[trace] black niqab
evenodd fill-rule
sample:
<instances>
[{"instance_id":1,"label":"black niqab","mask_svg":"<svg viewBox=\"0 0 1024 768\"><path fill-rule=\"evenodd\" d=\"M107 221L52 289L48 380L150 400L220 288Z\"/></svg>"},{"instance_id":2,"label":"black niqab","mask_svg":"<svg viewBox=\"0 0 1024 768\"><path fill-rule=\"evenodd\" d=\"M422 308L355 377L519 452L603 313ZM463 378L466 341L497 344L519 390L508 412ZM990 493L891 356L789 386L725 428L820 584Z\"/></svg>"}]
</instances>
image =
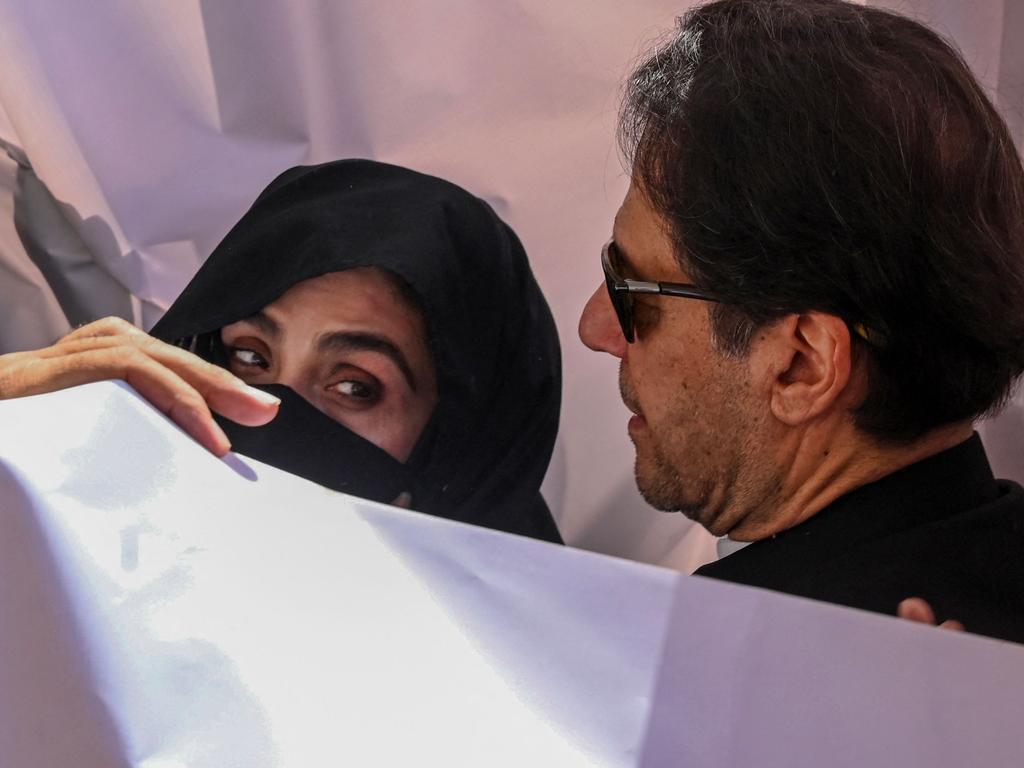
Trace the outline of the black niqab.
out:
<instances>
[{"instance_id":1,"label":"black niqab","mask_svg":"<svg viewBox=\"0 0 1024 768\"><path fill-rule=\"evenodd\" d=\"M302 280L359 267L379 267L400 277L423 304L438 381L438 404L408 465L417 477L413 505L418 511L552 541L561 540L539 489L552 453L560 408L560 355L555 325L516 235L485 203L451 183L399 167L363 160L345 160L286 171L272 182L214 252L152 332L158 338L192 346L201 355L216 362L219 328L255 314ZM293 457L285 469L310 477ZM322 415L322 428L344 428ZM295 434L312 431L307 418ZM256 457L282 467L274 457Z\"/></svg>"}]
</instances>

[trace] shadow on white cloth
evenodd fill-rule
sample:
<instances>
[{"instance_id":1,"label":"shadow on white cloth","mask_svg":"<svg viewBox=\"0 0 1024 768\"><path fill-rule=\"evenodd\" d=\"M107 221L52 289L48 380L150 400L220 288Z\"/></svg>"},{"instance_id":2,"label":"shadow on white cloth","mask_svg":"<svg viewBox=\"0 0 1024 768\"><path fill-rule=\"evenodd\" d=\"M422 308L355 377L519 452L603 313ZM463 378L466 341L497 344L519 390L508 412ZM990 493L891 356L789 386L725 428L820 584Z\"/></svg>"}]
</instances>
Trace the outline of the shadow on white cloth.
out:
<instances>
[{"instance_id":1,"label":"shadow on white cloth","mask_svg":"<svg viewBox=\"0 0 1024 768\"><path fill-rule=\"evenodd\" d=\"M243 457L215 460L121 383L99 383L47 395L0 402L0 491L0 765L177 767L325 765L577 766L815 766L1004 764L1024 749L1024 646L953 633L458 524L337 494Z\"/></svg>"}]
</instances>

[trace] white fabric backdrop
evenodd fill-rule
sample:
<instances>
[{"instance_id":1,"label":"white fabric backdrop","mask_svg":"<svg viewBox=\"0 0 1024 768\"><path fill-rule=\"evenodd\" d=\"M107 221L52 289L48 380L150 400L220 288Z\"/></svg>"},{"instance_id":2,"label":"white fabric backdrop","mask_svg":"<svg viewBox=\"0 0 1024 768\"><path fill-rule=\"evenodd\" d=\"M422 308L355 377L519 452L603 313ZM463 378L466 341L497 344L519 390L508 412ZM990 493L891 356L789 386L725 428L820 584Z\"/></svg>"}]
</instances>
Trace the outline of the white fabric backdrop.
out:
<instances>
[{"instance_id":1,"label":"white fabric backdrop","mask_svg":"<svg viewBox=\"0 0 1024 768\"><path fill-rule=\"evenodd\" d=\"M411 166L452 179L487 199L519 231L553 309L564 344L565 386L561 436L545 489L568 543L686 570L711 557L711 538L683 518L650 511L635 492L625 410L618 400L614 360L585 351L575 335L578 312L600 278L596 256L627 183L612 139L620 83L636 58L690 3L670 0L476 3L471 0L303 1L101 0L0 0L0 135L8 154L0 153L0 352L47 344L70 326L104 314L119 314L151 327L214 245L267 182L287 166L360 155ZM1022 57L1003 43L1024 27L1024 13L999 0L970 3L920 0L911 7L958 39L986 82L997 90L1019 138ZM1001 472L1024 478L1019 436L1024 432L1024 403L986 433Z\"/></svg>"}]
</instances>

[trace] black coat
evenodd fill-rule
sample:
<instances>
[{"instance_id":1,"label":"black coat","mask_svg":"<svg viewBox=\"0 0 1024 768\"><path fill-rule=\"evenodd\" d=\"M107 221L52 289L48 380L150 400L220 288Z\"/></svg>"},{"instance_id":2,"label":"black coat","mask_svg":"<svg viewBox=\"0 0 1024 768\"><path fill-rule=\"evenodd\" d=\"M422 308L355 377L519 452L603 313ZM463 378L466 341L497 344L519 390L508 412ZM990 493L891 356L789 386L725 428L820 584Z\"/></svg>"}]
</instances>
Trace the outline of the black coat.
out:
<instances>
[{"instance_id":1,"label":"black coat","mask_svg":"<svg viewBox=\"0 0 1024 768\"><path fill-rule=\"evenodd\" d=\"M1019 484L994 478L978 435L962 444L853 491L803 523L697 570L696 574L892 615L903 598L918 596L930 602L940 621L951 618L962 621L969 631L1024 643L1024 491Z\"/></svg>"}]
</instances>

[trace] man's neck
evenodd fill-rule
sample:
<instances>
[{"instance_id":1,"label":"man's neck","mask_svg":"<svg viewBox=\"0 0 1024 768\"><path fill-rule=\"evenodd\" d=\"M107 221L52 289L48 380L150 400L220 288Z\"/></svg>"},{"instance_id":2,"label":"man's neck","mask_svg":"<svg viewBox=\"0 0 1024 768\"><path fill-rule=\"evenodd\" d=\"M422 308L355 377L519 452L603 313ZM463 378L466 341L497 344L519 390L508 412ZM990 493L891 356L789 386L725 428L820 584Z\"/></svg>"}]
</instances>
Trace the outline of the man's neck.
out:
<instances>
[{"instance_id":1,"label":"man's neck","mask_svg":"<svg viewBox=\"0 0 1024 768\"><path fill-rule=\"evenodd\" d=\"M746 518L727 533L731 539L742 541L751 541L769 537L805 521L855 489L868 484L955 446L970 438L973 428L970 421L942 427L909 444L895 445L880 443L867 437L850 425L839 440L834 433L828 436L809 433L800 436L784 453L782 465L787 467L769 513Z\"/></svg>"}]
</instances>

